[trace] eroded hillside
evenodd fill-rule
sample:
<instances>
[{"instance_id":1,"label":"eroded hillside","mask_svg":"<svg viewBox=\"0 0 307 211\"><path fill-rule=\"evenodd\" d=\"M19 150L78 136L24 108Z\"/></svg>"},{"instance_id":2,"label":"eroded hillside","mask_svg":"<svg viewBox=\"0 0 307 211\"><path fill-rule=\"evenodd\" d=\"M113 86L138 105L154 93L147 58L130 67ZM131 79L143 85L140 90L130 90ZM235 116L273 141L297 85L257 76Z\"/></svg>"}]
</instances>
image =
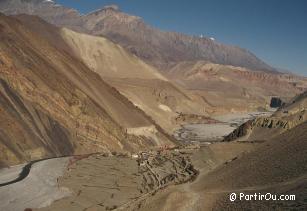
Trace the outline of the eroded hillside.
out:
<instances>
[{"instance_id":1,"label":"eroded hillside","mask_svg":"<svg viewBox=\"0 0 307 211\"><path fill-rule=\"evenodd\" d=\"M204 61L199 61L197 62L183 62L178 64L167 72L166 75L171 81L174 81L196 94L201 96L211 107L213 112L232 112L258 110L264 110L269 108L272 97L277 96L287 99L291 99L296 95L306 90L307 86L307 78L288 74L279 74L260 71L252 71L245 68L216 64Z\"/></svg>"},{"instance_id":2,"label":"eroded hillside","mask_svg":"<svg viewBox=\"0 0 307 211\"><path fill-rule=\"evenodd\" d=\"M291 100L291 102L278 109L272 116L268 117L260 117L249 121L245 123L238 128L226 137L225 136L225 141L231 141L235 140L242 141L262 142L271 139L292 129L303 123L307 121L307 111L306 113L307 105L307 98L306 91Z\"/></svg>"},{"instance_id":3,"label":"eroded hillside","mask_svg":"<svg viewBox=\"0 0 307 211\"><path fill-rule=\"evenodd\" d=\"M56 155L87 153L98 151L121 150L130 150L162 144L172 143L159 127L156 127L154 122L132 104L128 99L124 97L116 90L104 82L101 78L75 57L54 45L51 41L41 36L22 24L19 20L1 15L0 20L0 35L1 41L0 45L1 109L1 152L1 161L10 164L17 163L21 161ZM141 133L134 135L135 128L153 128L150 134L146 133L146 137Z\"/></svg>"},{"instance_id":4,"label":"eroded hillside","mask_svg":"<svg viewBox=\"0 0 307 211\"><path fill-rule=\"evenodd\" d=\"M175 118L181 113L189 113L202 115L206 114L206 104L201 98L197 97L173 84L170 81L160 74L158 70L153 67L148 65L135 56L129 53L121 47L111 42L104 38L82 34L66 29L62 29L61 34L63 38L77 56L94 71L100 75L103 79L117 89L137 106L150 116L165 129L170 132L176 125Z\"/></svg>"},{"instance_id":5,"label":"eroded hillside","mask_svg":"<svg viewBox=\"0 0 307 211\"><path fill-rule=\"evenodd\" d=\"M192 114L196 116L208 116L206 111L209 106L201 97L195 95L173 83L166 78L155 68L147 64L134 55L133 55L120 46L103 37L93 36L75 32L65 28L59 28L50 24L35 16L23 15L17 15L16 18L33 31L43 37L47 38L50 43L57 48L75 57L80 60L101 77L105 81L110 85L114 87L130 100L134 105L141 109L170 134L174 128L178 126L176 119L183 114Z\"/></svg>"}]
</instances>

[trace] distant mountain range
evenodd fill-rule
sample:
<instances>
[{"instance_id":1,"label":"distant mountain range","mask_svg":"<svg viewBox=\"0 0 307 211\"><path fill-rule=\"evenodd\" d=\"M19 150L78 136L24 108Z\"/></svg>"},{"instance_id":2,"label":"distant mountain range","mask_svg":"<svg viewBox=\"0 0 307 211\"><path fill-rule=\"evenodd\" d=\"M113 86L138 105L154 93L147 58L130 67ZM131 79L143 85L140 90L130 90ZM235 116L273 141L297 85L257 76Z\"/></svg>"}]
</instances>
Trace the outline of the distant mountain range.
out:
<instances>
[{"instance_id":1,"label":"distant mountain range","mask_svg":"<svg viewBox=\"0 0 307 211\"><path fill-rule=\"evenodd\" d=\"M224 113L261 110L268 110L272 96L278 96L288 100L307 89L307 79L291 74L279 73L246 50L218 43L208 38L195 37L171 32L163 32L146 25L141 18L125 14L116 6L108 6L83 16L75 10L66 8L51 1L35 0L1 0L0 7L0 120L0 166L10 165L39 158L64 155L90 153L100 151L132 151L165 145L172 146L176 141L170 136L175 128L185 122L195 123L211 121L211 115Z\"/></svg>"},{"instance_id":2,"label":"distant mountain range","mask_svg":"<svg viewBox=\"0 0 307 211\"><path fill-rule=\"evenodd\" d=\"M180 33L162 31L148 25L139 17L127 14L119 10L118 6L112 5L108 6L85 15L82 15L76 10L64 7L52 1L42 0L2 0L0 3L0 11L8 15L21 14L21 13L33 15L37 15L49 22L58 26L69 28L79 32L85 32L94 35L101 35L119 44L148 63L153 65L161 70L167 69L174 66L179 62L196 61L202 60L214 63L221 64L244 67L254 70L271 71L276 70L262 61L249 51L238 47L221 44L212 39L203 37L185 35Z\"/></svg>"}]
</instances>

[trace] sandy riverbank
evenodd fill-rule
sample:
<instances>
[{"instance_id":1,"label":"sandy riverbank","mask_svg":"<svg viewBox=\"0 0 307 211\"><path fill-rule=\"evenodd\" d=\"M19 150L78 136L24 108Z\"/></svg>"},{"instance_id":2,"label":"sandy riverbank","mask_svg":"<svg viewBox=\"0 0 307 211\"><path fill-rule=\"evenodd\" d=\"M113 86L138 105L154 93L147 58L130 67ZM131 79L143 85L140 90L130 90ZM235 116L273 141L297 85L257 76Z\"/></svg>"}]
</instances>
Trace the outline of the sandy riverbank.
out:
<instances>
[{"instance_id":1,"label":"sandy riverbank","mask_svg":"<svg viewBox=\"0 0 307 211\"><path fill-rule=\"evenodd\" d=\"M219 121L215 123L205 124L190 124L182 125L180 129L175 130L174 134L175 138L187 144L190 143L200 143L222 141L223 137L229 134L239 126L245 122L260 116L268 116L272 114L271 110L270 112L260 112L240 113L236 113L224 115L216 116L212 117Z\"/></svg>"},{"instance_id":2,"label":"sandy riverbank","mask_svg":"<svg viewBox=\"0 0 307 211\"><path fill-rule=\"evenodd\" d=\"M54 159L46 160L33 164L33 165L29 174L26 178L19 182L2 187L0 187L0 210L19 211L24 210L27 208L38 208L48 206L54 201L70 195L71 193L67 188L63 187L58 187L57 179L63 175L68 163L69 158L56 158ZM22 169L23 165L20 166L2 170L3 175L0 177L1 181L7 182L10 180L14 180L18 176Z\"/></svg>"},{"instance_id":3,"label":"sandy riverbank","mask_svg":"<svg viewBox=\"0 0 307 211\"><path fill-rule=\"evenodd\" d=\"M0 184L8 183L9 182L18 178L20 173L26 164L22 164L18 165L5 168L0 169Z\"/></svg>"}]
</instances>

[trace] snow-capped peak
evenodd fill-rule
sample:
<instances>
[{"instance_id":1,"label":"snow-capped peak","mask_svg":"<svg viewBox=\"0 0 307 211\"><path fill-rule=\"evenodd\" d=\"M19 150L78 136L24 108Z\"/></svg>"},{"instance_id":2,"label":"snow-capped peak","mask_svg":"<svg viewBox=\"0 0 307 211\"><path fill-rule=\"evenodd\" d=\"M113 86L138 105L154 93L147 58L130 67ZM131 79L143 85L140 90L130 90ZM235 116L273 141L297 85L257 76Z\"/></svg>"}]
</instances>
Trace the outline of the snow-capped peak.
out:
<instances>
[{"instance_id":1,"label":"snow-capped peak","mask_svg":"<svg viewBox=\"0 0 307 211\"><path fill-rule=\"evenodd\" d=\"M56 3L52 0L44 0L45 3Z\"/></svg>"}]
</instances>

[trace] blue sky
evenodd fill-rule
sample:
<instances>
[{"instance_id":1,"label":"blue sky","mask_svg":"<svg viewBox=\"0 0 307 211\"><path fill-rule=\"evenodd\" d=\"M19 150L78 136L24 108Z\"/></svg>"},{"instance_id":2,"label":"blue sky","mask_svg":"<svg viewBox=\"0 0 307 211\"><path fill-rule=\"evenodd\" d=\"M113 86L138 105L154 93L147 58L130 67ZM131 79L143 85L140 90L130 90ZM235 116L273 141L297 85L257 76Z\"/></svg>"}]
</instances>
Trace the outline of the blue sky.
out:
<instances>
[{"instance_id":1,"label":"blue sky","mask_svg":"<svg viewBox=\"0 0 307 211\"><path fill-rule=\"evenodd\" d=\"M307 76L307 1L303 0L166 0L60 0L56 0L56 2L68 7L74 8L78 10L82 13L87 13L93 10L101 8L106 5L115 4L124 12L142 17L147 23L157 28L168 31L175 31L195 35L201 35L213 37L218 41L227 44L239 46L248 49L267 63L273 66L283 68Z\"/></svg>"}]
</instances>

